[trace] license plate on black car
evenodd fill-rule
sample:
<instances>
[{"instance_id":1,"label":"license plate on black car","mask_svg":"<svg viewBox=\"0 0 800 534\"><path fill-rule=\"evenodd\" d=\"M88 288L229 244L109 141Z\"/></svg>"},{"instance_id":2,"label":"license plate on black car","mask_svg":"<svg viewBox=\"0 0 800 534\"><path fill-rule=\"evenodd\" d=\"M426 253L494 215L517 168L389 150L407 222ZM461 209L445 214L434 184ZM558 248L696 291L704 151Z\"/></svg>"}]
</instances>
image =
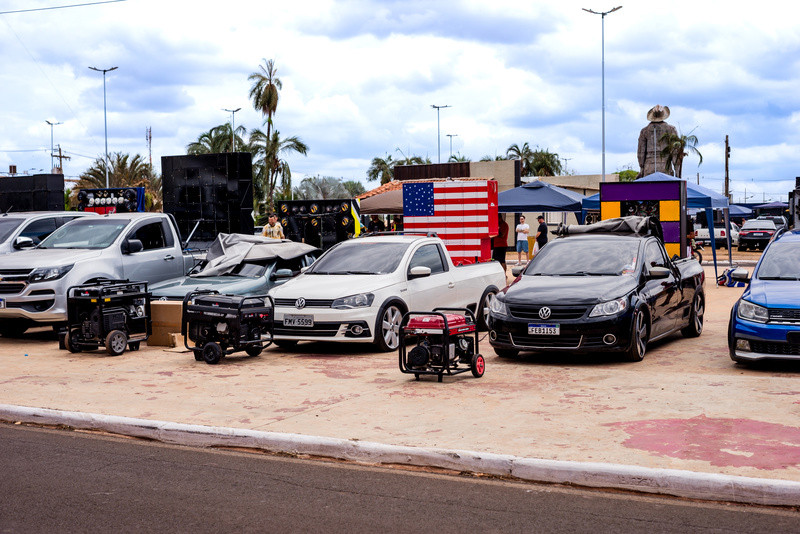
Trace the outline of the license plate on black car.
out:
<instances>
[{"instance_id":1,"label":"license plate on black car","mask_svg":"<svg viewBox=\"0 0 800 534\"><path fill-rule=\"evenodd\" d=\"M551 324L529 323L528 326L528 335L560 335L560 324Z\"/></svg>"},{"instance_id":2,"label":"license plate on black car","mask_svg":"<svg viewBox=\"0 0 800 534\"><path fill-rule=\"evenodd\" d=\"M283 322L283 326L304 327L314 327L314 319L312 315L284 315Z\"/></svg>"}]
</instances>

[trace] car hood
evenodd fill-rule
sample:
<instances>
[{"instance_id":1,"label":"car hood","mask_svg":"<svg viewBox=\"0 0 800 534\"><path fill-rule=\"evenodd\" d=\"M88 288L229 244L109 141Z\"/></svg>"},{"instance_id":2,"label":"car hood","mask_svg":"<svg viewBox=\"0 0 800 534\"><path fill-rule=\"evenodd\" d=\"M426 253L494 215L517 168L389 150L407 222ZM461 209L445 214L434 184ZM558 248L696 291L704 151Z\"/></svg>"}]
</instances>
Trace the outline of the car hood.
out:
<instances>
[{"instance_id":1,"label":"car hood","mask_svg":"<svg viewBox=\"0 0 800 534\"><path fill-rule=\"evenodd\" d=\"M743 296L746 300L759 305L774 308L793 308L797 309L800 305L800 282L796 281L776 280L763 280L753 279L748 290Z\"/></svg>"},{"instance_id":2,"label":"car hood","mask_svg":"<svg viewBox=\"0 0 800 534\"><path fill-rule=\"evenodd\" d=\"M607 301L624 296L635 288L637 279L630 275L617 276L525 276L520 277L503 291L506 303L547 304L589 304Z\"/></svg>"},{"instance_id":3,"label":"car hood","mask_svg":"<svg viewBox=\"0 0 800 534\"><path fill-rule=\"evenodd\" d=\"M22 251L12 254L4 255L0 261L0 268L5 269L18 269L44 267L52 267L73 264L79 261L92 259L101 256L101 250L79 249L32 249Z\"/></svg>"},{"instance_id":4,"label":"car hood","mask_svg":"<svg viewBox=\"0 0 800 534\"><path fill-rule=\"evenodd\" d=\"M282 285L272 290L271 295L275 298L295 298L334 299L361 293L373 292L391 285L385 275L327 275L301 274Z\"/></svg>"},{"instance_id":5,"label":"car hood","mask_svg":"<svg viewBox=\"0 0 800 534\"><path fill-rule=\"evenodd\" d=\"M171 298L182 298L190 292L197 290L214 290L224 294L247 295L257 290L265 292L268 288L264 288L262 279L246 278L226 276L210 277L192 277L186 276L153 284L148 287L154 298L166 297Z\"/></svg>"}]
</instances>

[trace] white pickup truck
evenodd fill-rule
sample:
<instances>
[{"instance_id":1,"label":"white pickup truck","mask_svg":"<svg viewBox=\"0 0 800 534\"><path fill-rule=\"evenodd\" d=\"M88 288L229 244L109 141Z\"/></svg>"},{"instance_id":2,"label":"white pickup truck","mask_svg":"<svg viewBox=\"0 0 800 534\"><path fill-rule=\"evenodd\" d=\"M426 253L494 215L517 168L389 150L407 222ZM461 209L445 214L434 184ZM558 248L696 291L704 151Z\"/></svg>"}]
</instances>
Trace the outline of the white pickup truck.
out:
<instances>
[{"instance_id":1,"label":"white pickup truck","mask_svg":"<svg viewBox=\"0 0 800 534\"><path fill-rule=\"evenodd\" d=\"M124 213L80 218L63 225L43 240L36 248L0 256L0 335L20 334L33 325L57 325L67 320L66 302L68 288L98 278L125 279L136 281L155 282L184 275L194 265L194 258L183 250L176 224L170 215L160 213Z\"/></svg>"},{"instance_id":2,"label":"white pickup truck","mask_svg":"<svg viewBox=\"0 0 800 534\"><path fill-rule=\"evenodd\" d=\"M454 265L446 248L440 238L418 235L385 235L357 238L339 243L327 251L310 267L297 277L270 291L275 301L274 342L281 347L291 346L302 340L361 342L374 342L381 351L395 351L399 345L399 327L403 314L408 311L429 311L437 307L469 308L474 311L480 324L485 326L490 305L496 293L506 286L506 274L498 262L491 262L460 266Z\"/></svg>"},{"instance_id":3,"label":"white pickup truck","mask_svg":"<svg viewBox=\"0 0 800 534\"><path fill-rule=\"evenodd\" d=\"M720 223L714 225L714 231L716 248L727 247L727 232L724 223ZM696 226L695 229L696 232L695 241L704 245L710 245L710 239L709 228L701 226ZM730 222L731 228L731 238L732 246L738 246L739 238L739 226L732 222Z\"/></svg>"}]
</instances>

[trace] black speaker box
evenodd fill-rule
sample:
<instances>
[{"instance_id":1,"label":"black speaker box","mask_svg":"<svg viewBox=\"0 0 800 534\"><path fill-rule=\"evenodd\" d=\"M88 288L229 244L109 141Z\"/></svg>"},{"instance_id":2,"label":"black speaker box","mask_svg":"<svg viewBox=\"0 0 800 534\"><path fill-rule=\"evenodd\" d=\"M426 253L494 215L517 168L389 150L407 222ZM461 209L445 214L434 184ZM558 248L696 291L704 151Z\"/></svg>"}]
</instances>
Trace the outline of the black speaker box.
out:
<instances>
[{"instance_id":1,"label":"black speaker box","mask_svg":"<svg viewBox=\"0 0 800 534\"><path fill-rule=\"evenodd\" d=\"M0 178L0 212L49 211L61 211L65 210L64 195L64 174L41 174L43 175L20 176Z\"/></svg>"}]
</instances>

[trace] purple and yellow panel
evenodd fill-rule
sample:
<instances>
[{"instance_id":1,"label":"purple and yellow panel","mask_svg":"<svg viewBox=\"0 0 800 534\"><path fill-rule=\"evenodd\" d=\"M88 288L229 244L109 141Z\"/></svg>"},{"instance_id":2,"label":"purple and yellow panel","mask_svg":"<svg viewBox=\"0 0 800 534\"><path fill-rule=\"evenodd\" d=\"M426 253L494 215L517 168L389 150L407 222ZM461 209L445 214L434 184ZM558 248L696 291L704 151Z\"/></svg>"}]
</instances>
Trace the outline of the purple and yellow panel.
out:
<instances>
[{"instance_id":1,"label":"purple and yellow panel","mask_svg":"<svg viewBox=\"0 0 800 534\"><path fill-rule=\"evenodd\" d=\"M634 215L656 217L661 223L663 231L665 248L670 257L677 255L683 258L686 254L686 238L685 225L686 201L686 183L682 181L665 181L663 182L646 182L604 183L600 184L600 213L603 220L617 217Z\"/></svg>"}]
</instances>

